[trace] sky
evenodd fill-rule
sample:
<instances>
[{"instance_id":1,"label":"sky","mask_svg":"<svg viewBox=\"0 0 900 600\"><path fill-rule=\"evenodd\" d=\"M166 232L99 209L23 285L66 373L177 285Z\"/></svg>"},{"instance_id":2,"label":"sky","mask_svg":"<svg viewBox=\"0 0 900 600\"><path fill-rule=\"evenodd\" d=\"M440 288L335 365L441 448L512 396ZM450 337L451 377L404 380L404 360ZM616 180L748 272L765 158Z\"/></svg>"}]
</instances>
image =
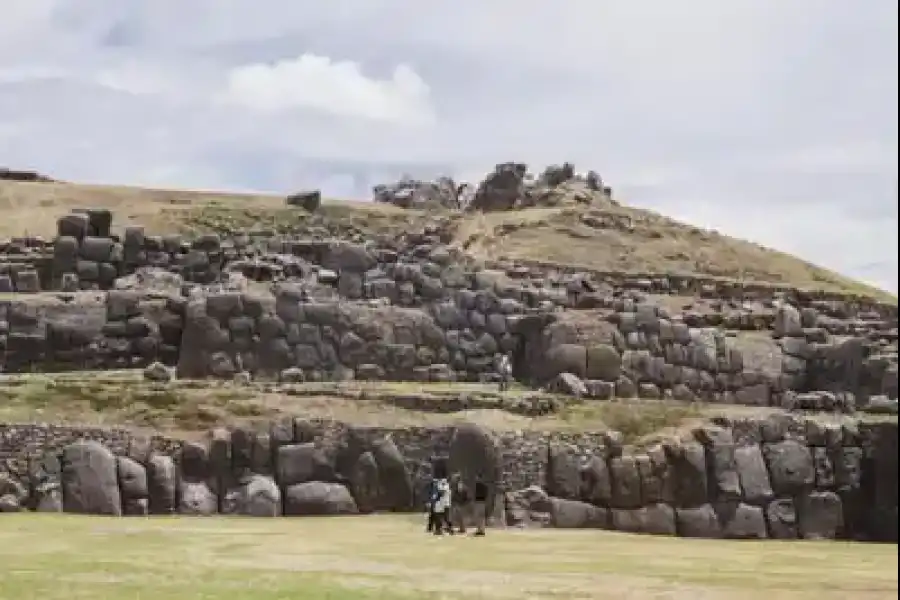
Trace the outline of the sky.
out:
<instances>
[{"instance_id":1,"label":"sky","mask_svg":"<svg viewBox=\"0 0 900 600\"><path fill-rule=\"evenodd\" d=\"M897 293L898 285L898 8L896 0L679 0L514 0L434 2L378 0L4 0L0 30L0 166L35 169L54 177L82 182L279 192L318 187L330 196L369 199L371 186L407 175L479 179L498 162L522 161L537 169L570 160L580 170L596 169L622 202L783 250Z\"/></svg>"}]
</instances>

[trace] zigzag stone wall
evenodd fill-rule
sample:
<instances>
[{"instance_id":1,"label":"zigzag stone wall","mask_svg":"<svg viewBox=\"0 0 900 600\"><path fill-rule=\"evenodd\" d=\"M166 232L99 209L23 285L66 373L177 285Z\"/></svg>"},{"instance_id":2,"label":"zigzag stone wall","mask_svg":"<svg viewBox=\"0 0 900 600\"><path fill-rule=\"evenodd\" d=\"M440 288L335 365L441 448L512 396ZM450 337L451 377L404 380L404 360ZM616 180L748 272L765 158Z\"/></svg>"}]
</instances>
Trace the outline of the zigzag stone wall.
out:
<instances>
[{"instance_id":1,"label":"zigzag stone wall","mask_svg":"<svg viewBox=\"0 0 900 600\"><path fill-rule=\"evenodd\" d=\"M411 510L420 505L430 462L434 456L448 456L452 466L468 476L479 472L496 482L495 523L519 526L592 527L633 532L698 537L755 538L838 538L897 541L897 423L825 425L780 414L763 420L719 421L696 429L691 436L637 450L622 447L615 432L579 434L524 432L490 435L473 426L436 429L359 429L332 422L294 420L212 432L202 442L183 442L158 436L149 438L123 430L104 430L35 425L0 425L0 508L109 514L183 513L188 514L232 513L265 516Z\"/></svg>"},{"instance_id":2,"label":"zigzag stone wall","mask_svg":"<svg viewBox=\"0 0 900 600\"><path fill-rule=\"evenodd\" d=\"M772 327L745 335L723 326L712 327L690 313L674 314L653 302L611 297L606 308L586 312L528 308L529 303L484 281L472 289L460 289L452 296L417 308L332 298L307 300L296 285L280 284L273 295L224 291L188 297L180 294L115 291L80 294L70 301L46 296L0 302L0 362L5 372L58 371L142 367L156 360L177 368L183 378L229 378L243 370L260 379L274 379L291 370L291 379L322 380L371 379L430 381L490 381L496 378L493 361L498 352L513 352L517 378L533 384L545 383L564 373L583 379L584 396L600 399L637 397L852 412L879 399L897 399L896 341L889 330L870 330L866 337L827 334L831 317L808 306L800 310L788 304L751 316ZM726 322L752 322L747 313L718 313Z\"/></svg>"}]
</instances>

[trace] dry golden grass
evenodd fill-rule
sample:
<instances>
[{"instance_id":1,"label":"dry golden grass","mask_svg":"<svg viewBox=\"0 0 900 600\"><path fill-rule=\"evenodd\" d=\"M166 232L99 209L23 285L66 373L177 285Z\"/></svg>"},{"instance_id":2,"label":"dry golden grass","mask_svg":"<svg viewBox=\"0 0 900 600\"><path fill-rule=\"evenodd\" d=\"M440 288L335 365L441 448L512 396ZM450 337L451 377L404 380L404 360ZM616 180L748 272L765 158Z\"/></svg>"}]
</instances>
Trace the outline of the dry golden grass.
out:
<instances>
[{"instance_id":1,"label":"dry golden grass","mask_svg":"<svg viewBox=\"0 0 900 600\"><path fill-rule=\"evenodd\" d=\"M109 518L20 514L0 517L0 598L56 600L100 599L180 600L234 598L244 600L469 599L750 600L885 600L898 597L897 546L822 542L744 542L664 538L595 531L490 531L486 538L429 536L418 516L387 516L281 519L201 518Z\"/></svg>"},{"instance_id":2,"label":"dry golden grass","mask_svg":"<svg viewBox=\"0 0 900 600\"><path fill-rule=\"evenodd\" d=\"M532 430L541 431L604 431L611 428L623 432L631 441L666 428L677 428L708 413L704 408L674 403L608 402L581 402L549 395L541 396L556 401L560 409L554 414L528 418L505 409L532 391L516 388L500 393L494 384L385 382L312 383L284 386L258 385L244 386L226 382L182 380L163 385L143 381L138 370L113 372L80 372L57 374L9 375L0 377L0 422L31 422L147 428L176 435L184 435L221 425L265 421L287 416L331 419L362 426L393 427L442 427L472 420L494 431ZM458 407L460 394L474 399L466 407ZM406 397L415 400L412 405L402 402Z\"/></svg>"},{"instance_id":3,"label":"dry golden grass","mask_svg":"<svg viewBox=\"0 0 900 600\"><path fill-rule=\"evenodd\" d=\"M581 401L549 395L540 396L556 401L557 412L532 418L511 412L508 406L535 392L516 388L501 394L494 385L457 383L445 384L386 382L311 383L287 386L259 385L244 386L214 381L178 381L163 385L143 381L139 371L121 371L0 376L0 422L47 422L76 425L117 426L156 431L176 437L188 437L216 426L264 422L288 416L335 420L355 425L394 428L451 426L464 421L475 422L492 431L534 431L601 432L611 429L622 432L627 442L636 443L683 432L712 417L763 417L775 409L726 405L696 404L641 400L613 401ZM839 421L851 417L830 414L812 415L825 421ZM479 399L466 407L457 407L460 394ZM897 420L891 416L861 415L865 420ZM404 404L402 398L414 398L414 405Z\"/></svg>"},{"instance_id":4,"label":"dry golden grass","mask_svg":"<svg viewBox=\"0 0 900 600\"><path fill-rule=\"evenodd\" d=\"M802 289L834 291L860 295L896 303L897 298L873 287L778 251L678 222L648 211L623 207L601 208L537 209L492 215L482 221L479 228L468 228L467 233L475 239L469 246L478 253L489 258L510 257L560 265L567 265L602 271L642 273L701 274L725 279L794 286Z\"/></svg>"},{"instance_id":5,"label":"dry golden grass","mask_svg":"<svg viewBox=\"0 0 900 600\"><path fill-rule=\"evenodd\" d=\"M503 213L479 214L451 217L456 224L455 242L479 259L525 259L605 271L694 274L848 293L896 303L896 296L774 250L687 225L648 211L616 206L582 207L571 208L539 208ZM118 228L128 224L143 224L150 233L221 231L249 228L286 232L310 229L310 225L364 235L395 234L415 228L434 218L434 214L399 209L390 205L327 200L318 212L314 225L305 211L286 208L281 196L54 183L32 183L0 181L0 235L12 236L26 234L53 236L57 217L76 207L105 207L115 211L114 225Z\"/></svg>"}]
</instances>

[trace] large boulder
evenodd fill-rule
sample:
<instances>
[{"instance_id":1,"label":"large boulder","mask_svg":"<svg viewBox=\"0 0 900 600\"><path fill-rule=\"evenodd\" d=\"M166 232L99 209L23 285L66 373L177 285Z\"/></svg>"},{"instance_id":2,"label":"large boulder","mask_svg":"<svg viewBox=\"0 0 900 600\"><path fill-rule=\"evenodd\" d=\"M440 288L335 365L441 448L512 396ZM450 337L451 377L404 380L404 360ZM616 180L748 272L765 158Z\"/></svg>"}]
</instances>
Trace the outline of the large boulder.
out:
<instances>
[{"instance_id":1,"label":"large boulder","mask_svg":"<svg viewBox=\"0 0 900 600\"><path fill-rule=\"evenodd\" d=\"M146 471L150 513L159 515L164 514L173 514L178 508L178 472L175 464L170 456L158 454L152 454L147 462Z\"/></svg>"},{"instance_id":2,"label":"large boulder","mask_svg":"<svg viewBox=\"0 0 900 600\"><path fill-rule=\"evenodd\" d=\"M705 448L707 458L710 489L712 498L718 501L733 501L741 499L742 493L735 453L735 445L731 429L711 426L706 426L697 429L695 435Z\"/></svg>"},{"instance_id":3,"label":"large boulder","mask_svg":"<svg viewBox=\"0 0 900 600\"><path fill-rule=\"evenodd\" d=\"M574 500L581 499L582 485L579 458L573 448L553 445L548 450L548 457L545 475L545 483L544 487L549 495L559 498Z\"/></svg>"},{"instance_id":4,"label":"large boulder","mask_svg":"<svg viewBox=\"0 0 900 600\"><path fill-rule=\"evenodd\" d=\"M281 512L281 492L272 478L264 475L252 474L242 479L238 484L227 491L222 502L222 514L230 514L250 516L271 517L279 516Z\"/></svg>"},{"instance_id":5,"label":"large boulder","mask_svg":"<svg viewBox=\"0 0 900 600\"><path fill-rule=\"evenodd\" d=\"M599 506L609 506L612 498L612 490L611 477L606 458L594 455L581 465L579 471L581 488L579 498L583 501Z\"/></svg>"},{"instance_id":6,"label":"large boulder","mask_svg":"<svg viewBox=\"0 0 900 600\"><path fill-rule=\"evenodd\" d=\"M183 481L178 489L179 495L179 500L177 510L179 514L206 516L216 514L218 509L218 497L206 482L202 481Z\"/></svg>"},{"instance_id":7,"label":"large boulder","mask_svg":"<svg viewBox=\"0 0 900 600\"><path fill-rule=\"evenodd\" d=\"M614 530L625 532L658 535L665 535L676 536L677 532L675 508L663 503L657 503L637 509L611 509L611 525Z\"/></svg>"},{"instance_id":8,"label":"large boulder","mask_svg":"<svg viewBox=\"0 0 900 600\"><path fill-rule=\"evenodd\" d=\"M681 536L695 538L721 538L723 534L721 526L714 508L710 504L705 504L697 507L687 508L680 508L676 510L678 529Z\"/></svg>"},{"instance_id":9,"label":"large boulder","mask_svg":"<svg viewBox=\"0 0 900 600\"><path fill-rule=\"evenodd\" d=\"M844 523L842 502L839 495L831 491L813 491L799 498L798 523L798 530L801 537L805 539L835 539L842 531Z\"/></svg>"},{"instance_id":10,"label":"large boulder","mask_svg":"<svg viewBox=\"0 0 900 600\"><path fill-rule=\"evenodd\" d=\"M735 447L734 457L744 500L752 505L763 505L773 498L773 492L767 467L760 448L758 444L752 444Z\"/></svg>"},{"instance_id":11,"label":"large boulder","mask_svg":"<svg viewBox=\"0 0 900 600\"><path fill-rule=\"evenodd\" d=\"M74 442L63 449L61 457L63 500L64 511L74 513L122 516L121 498L118 484L117 463L115 455L101 443L92 440Z\"/></svg>"},{"instance_id":12,"label":"large boulder","mask_svg":"<svg viewBox=\"0 0 900 600\"><path fill-rule=\"evenodd\" d=\"M287 516L312 515L327 515L358 514L358 507L349 490L342 484L316 481L292 485L285 490L284 513Z\"/></svg>"},{"instance_id":13,"label":"large boulder","mask_svg":"<svg viewBox=\"0 0 900 600\"><path fill-rule=\"evenodd\" d=\"M790 498L782 498L770 502L766 508L766 516L770 537L777 539L796 539L798 536L798 516L794 500Z\"/></svg>"},{"instance_id":14,"label":"large boulder","mask_svg":"<svg viewBox=\"0 0 900 600\"><path fill-rule=\"evenodd\" d=\"M669 444L665 445L665 451L671 465L677 505L681 508L694 508L702 506L708 502L708 475L705 451L702 445L698 443L691 442L682 444Z\"/></svg>"},{"instance_id":15,"label":"large boulder","mask_svg":"<svg viewBox=\"0 0 900 600\"><path fill-rule=\"evenodd\" d=\"M552 498L551 526L558 528L580 528L605 529L609 527L609 514L608 509L580 501L560 498Z\"/></svg>"},{"instance_id":16,"label":"large boulder","mask_svg":"<svg viewBox=\"0 0 900 600\"><path fill-rule=\"evenodd\" d=\"M530 528L554 527L559 528L609 528L609 514L608 509L577 500L552 497L544 490L536 485L506 494L506 524L513 527Z\"/></svg>"},{"instance_id":17,"label":"large boulder","mask_svg":"<svg viewBox=\"0 0 900 600\"><path fill-rule=\"evenodd\" d=\"M313 442L280 446L277 451L277 477L279 485L284 488L294 485L314 481L335 482L337 477L334 466L325 451Z\"/></svg>"},{"instance_id":18,"label":"large boulder","mask_svg":"<svg viewBox=\"0 0 900 600\"><path fill-rule=\"evenodd\" d=\"M350 469L349 479L353 495L360 513L369 513L374 511L378 504L380 488L378 465L372 453L367 451L360 455Z\"/></svg>"},{"instance_id":19,"label":"large boulder","mask_svg":"<svg viewBox=\"0 0 900 600\"><path fill-rule=\"evenodd\" d=\"M815 482L815 468L811 452L807 446L795 440L788 440L776 443L764 444L764 455L767 464L773 490L777 497L792 497L803 493L811 489Z\"/></svg>"},{"instance_id":20,"label":"large boulder","mask_svg":"<svg viewBox=\"0 0 900 600\"><path fill-rule=\"evenodd\" d=\"M735 502L722 502L715 508L722 531L723 537L731 539L764 539L768 537L765 514L762 507Z\"/></svg>"},{"instance_id":21,"label":"large boulder","mask_svg":"<svg viewBox=\"0 0 900 600\"><path fill-rule=\"evenodd\" d=\"M321 190L309 190L295 193L286 197L285 201L287 205L300 207L309 212L313 212L318 209L321 203Z\"/></svg>"},{"instance_id":22,"label":"large boulder","mask_svg":"<svg viewBox=\"0 0 900 600\"><path fill-rule=\"evenodd\" d=\"M378 509L398 511L409 510L413 505L413 485L402 455L396 445L389 436L373 444L372 453L378 467L378 475L381 493Z\"/></svg>"},{"instance_id":23,"label":"large boulder","mask_svg":"<svg viewBox=\"0 0 900 600\"><path fill-rule=\"evenodd\" d=\"M499 449L496 441L490 433L477 425L470 423L465 423L457 427L451 440L448 458L448 466L451 472L459 473L463 482L470 490L474 488L475 480L480 477L488 488L488 499L486 509L488 515L493 514L495 497L497 493L501 466Z\"/></svg>"},{"instance_id":24,"label":"large boulder","mask_svg":"<svg viewBox=\"0 0 900 600\"><path fill-rule=\"evenodd\" d=\"M147 474L145 467L134 459L120 455L117 459L117 473L122 503L123 513L127 515L146 515L149 511L149 494Z\"/></svg>"}]
</instances>

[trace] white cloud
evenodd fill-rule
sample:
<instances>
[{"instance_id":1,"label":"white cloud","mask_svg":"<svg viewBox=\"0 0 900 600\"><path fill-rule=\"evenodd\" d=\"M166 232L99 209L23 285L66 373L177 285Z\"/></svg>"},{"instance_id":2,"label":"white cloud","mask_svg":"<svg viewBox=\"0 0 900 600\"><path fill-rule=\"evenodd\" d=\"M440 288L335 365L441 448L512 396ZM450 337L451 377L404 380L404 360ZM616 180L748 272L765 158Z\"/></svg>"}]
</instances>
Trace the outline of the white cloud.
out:
<instances>
[{"instance_id":1,"label":"white cloud","mask_svg":"<svg viewBox=\"0 0 900 600\"><path fill-rule=\"evenodd\" d=\"M268 112L301 109L309 109L347 117L358 117L402 123L427 123L435 120L430 102L430 89L424 80L406 64L397 65L389 79L372 79L362 73L359 64L348 61L336 61L313 54L304 54L294 59L284 60L269 64L255 64L236 67L229 72L226 90L223 99L251 109Z\"/></svg>"},{"instance_id":2,"label":"white cloud","mask_svg":"<svg viewBox=\"0 0 900 600\"><path fill-rule=\"evenodd\" d=\"M445 7L405 0L345 0L339 3L278 0L117 1L5 0L0 32L0 161L71 179L279 191L321 186L328 192L367 197L369 185L405 172L483 174L499 161L524 160L538 168L549 162L573 161L579 169L596 168L624 200L801 255L806 259L897 290L897 3L887 0L851 4L838 0L645 0L641 2L510 0L459 0Z\"/></svg>"}]
</instances>

